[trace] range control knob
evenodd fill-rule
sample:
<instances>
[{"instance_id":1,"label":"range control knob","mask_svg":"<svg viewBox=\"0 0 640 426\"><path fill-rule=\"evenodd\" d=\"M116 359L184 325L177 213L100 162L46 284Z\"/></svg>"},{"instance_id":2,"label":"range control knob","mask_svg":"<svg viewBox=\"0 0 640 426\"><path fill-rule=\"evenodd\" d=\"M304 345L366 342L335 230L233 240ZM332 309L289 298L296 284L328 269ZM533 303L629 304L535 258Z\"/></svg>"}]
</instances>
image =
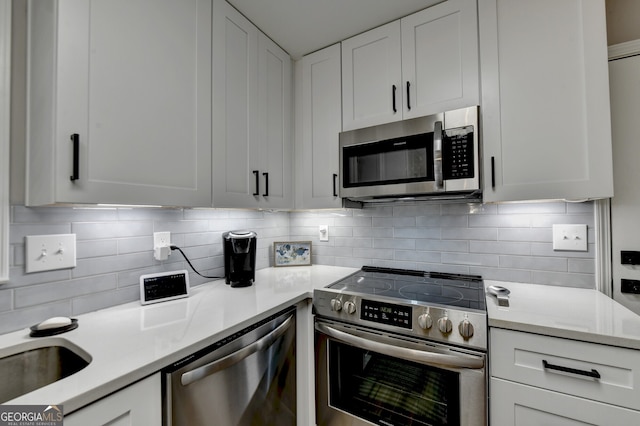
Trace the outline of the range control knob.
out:
<instances>
[{"instance_id":1,"label":"range control knob","mask_svg":"<svg viewBox=\"0 0 640 426\"><path fill-rule=\"evenodd\" d=\"M356 311L356 305L355 303L351 301L347 301L344 305L344 310L349 314L354 314Z\"/></svg>"},{"instance_id":2,"label":"range control knob","mask_svg":"<svg viewBox=\"0 0 640 426\"><path fill-rule=\"evenodd\" d=\"M342 309L342 304L340 300L335 298L330 300L332 301L330 302L331 306L331 310L334 311L338 312L339 311Z\"/></svg>"},{"instance_id":3,"label":"range control knob","mask_svg":"<svg viewBox=\"0 0 640 426\"><path fill-rule=\"evenodd\" d=\"M461 336L466 340L470 339L474 334L474 328L471 322L466 318L460 322L458 326L458 330Z\"/></svg>"},{"instance_id":4,"label":"range control knob","mask_svg":"<svg viewBox=\"0 0 640 426\"><path fill-rule=\"evenodd\" d=\"M448 317L444 316L439 319L437 324L439 329L442 334L449 334L452 330L452 323L450 319Z\"/></svg>"},{"instance_id":5,"label":"range control knob","mask_svg":"<svg viewBox=\"0 0 640 426\"><path fill-rule=\"evenodd\" d=\"M424 313L418 317L418 323L421 328L425 330L427 330L431 328L433 324L433 321L431 317L428 313Z\"/></svg>"}]
</instances>

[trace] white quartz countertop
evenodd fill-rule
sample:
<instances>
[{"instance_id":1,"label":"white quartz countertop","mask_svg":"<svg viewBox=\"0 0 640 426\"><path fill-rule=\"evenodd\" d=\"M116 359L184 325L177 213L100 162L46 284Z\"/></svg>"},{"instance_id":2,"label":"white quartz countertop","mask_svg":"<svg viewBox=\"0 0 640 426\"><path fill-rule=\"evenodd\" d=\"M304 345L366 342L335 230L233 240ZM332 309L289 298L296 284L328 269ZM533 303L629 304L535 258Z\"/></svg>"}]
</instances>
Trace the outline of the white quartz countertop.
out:
<instances>
[{"instance_id":1,"label":"white quartz countertop","mask_svg":"<svg viewBox=\"0 0 640 426\"><path fill-rule=\"evenodd\" d=\"M499 306L497 299L487 294L487 306L489 326L590 342L634 349L640 349L640 316L636 314L597 290L493 281L485 280L485 288L492 284L510 289L509 307Z\"/></svg>"},{"instance_id":2,"label":"white quartz countertop","mask_svg":"<svg viewBox=\"0 0 640 426\"><path fill-rule=\"evenodd\" d=\"M220 280L194 287L188 298L142 306L138 301L78 316L79 328L54 337L30 338L28 329L0 335L0 356L7 354L9 347L38 340L55 342L63 339L83 349L92 357L91 363L81 371L64 379L7 402L11 404L29 404L64 405L64 411L68 413L149 375L243 328L312 296L314 289L324 287L357 270L350 268L315 265L306 267L267 268L257 271L255 283L250 287L232 288Z\"/></svg>"}]
</instances>

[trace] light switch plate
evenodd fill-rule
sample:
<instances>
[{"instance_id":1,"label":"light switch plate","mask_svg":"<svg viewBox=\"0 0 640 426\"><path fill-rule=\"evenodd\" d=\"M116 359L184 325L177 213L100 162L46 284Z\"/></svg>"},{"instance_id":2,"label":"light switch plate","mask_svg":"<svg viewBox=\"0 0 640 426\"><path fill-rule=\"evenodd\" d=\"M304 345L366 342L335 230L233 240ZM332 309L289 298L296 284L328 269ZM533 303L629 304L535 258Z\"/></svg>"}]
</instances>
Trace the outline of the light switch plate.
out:
<instances>
[{"instance_id":1,"label":"light switch plate","mask_svg":"<svg viewBox=\"0 0 640 426\"><path fill-rule=\"evenodd\" d=\"M55 234L53 235L25 236L25 268L27 273L61 269L72 268L76 266L76 234Z\"/></svg>"},{"instance_id":2,"label":"light switch plate","mask_svg":"<svg viewBox=\"0 0 640 426\"><path fill-rule=\"evenodd\" d=\"M572 251L588 251L587 230L587 224L581 224L575 225L573 224L553 224L553 250Z\"/></svg>"}]
</instances>

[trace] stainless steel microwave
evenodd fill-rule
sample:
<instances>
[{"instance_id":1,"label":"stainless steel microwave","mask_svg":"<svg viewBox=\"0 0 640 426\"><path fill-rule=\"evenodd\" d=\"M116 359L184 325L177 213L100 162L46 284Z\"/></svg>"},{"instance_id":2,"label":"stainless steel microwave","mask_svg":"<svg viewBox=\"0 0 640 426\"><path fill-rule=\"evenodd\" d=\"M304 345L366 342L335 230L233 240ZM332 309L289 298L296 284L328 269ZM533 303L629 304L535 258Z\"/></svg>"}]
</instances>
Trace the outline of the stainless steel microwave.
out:
<instances>
[{"instance_id":1,"label":"stainless steel microwave","mask_svg":"<svg viewBox=\"0 0 640 426\"><path fill-rule=\"evenodd\" d=\"M355 201L386 201L399 198L418 199L432 198L453 199L481 199L480 150L478 122L479 106L462 109L340 133L339 142L340 156L340 197Z\"/></svg>"}]
</instances>

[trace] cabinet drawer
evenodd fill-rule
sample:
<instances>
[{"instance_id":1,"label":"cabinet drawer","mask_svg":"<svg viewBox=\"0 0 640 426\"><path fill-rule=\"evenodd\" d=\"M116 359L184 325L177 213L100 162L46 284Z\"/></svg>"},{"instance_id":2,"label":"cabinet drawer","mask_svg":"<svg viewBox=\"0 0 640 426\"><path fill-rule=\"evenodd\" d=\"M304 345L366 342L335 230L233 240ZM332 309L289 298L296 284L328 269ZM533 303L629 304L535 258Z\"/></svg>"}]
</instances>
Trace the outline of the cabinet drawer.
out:
<instances>
[{"instance_id":1,"label":"cabinet drawer","mask_svg":"<svg viewBox=\"0 0 640 426\"><path fill-rule=\"evenodd\" d=\"M526 333L497 329L490 329L490 370L491 376L621 406L637 409L640 398L640 351Z\"/></svg>"},{"instance_id":2,"label":"cabinet drawer","mask_svg":"<svg viewBox=\"0 0 640 426\"><path fill-rule=\"evenodd\" d=\"M520 384L499 379L490 379L490 424L498 426L577 426L581 425L616 426L636 425L640 424L640 411L631 410L611 405Z\"/></svg>"}]
</instances>

